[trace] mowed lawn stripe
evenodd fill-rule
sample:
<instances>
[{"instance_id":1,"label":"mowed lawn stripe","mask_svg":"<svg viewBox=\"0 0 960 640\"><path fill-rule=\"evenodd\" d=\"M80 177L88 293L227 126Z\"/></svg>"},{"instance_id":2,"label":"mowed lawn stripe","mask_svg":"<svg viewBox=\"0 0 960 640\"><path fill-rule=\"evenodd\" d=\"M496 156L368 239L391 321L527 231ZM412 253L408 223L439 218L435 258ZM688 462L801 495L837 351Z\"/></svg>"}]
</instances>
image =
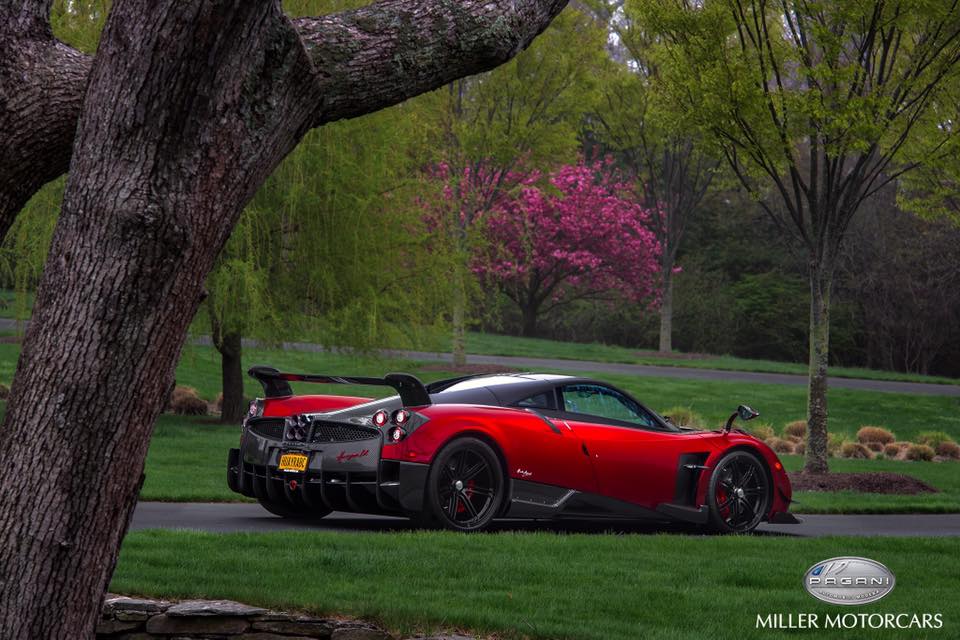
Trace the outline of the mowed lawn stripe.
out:
<instances>
[{"instance_id":1,"label":"mowed lawn stripe","mask_svg":"<svg viewBox=\"0 0 960 640\"><path fill-rule=\"evenodd\" d=\"M133 531L126 539L111 589L120 592L175 598L199 597L228 598L270 607L345 614L375 619L398 631L462 628L512 637L605 639L622 638L766 638L797 637L943 638L960 636L960 605L955 597L958 578L955 566L943 559L960 557L959 539L822 538L802 539L763 536L592 535L537 532L465 535L442 532L361 533L349 535L327 532L252 534L214 534L178 531ZM946 622L942 630L773 632L756 628L756 614L809 612L824 615L850 611L816 601L803 590L801 580L806 569L819 560L847 554L867 556L884 563L896 574L897 584L890 596L855 612L940 612Z\"/></svg>"}]
</instances>

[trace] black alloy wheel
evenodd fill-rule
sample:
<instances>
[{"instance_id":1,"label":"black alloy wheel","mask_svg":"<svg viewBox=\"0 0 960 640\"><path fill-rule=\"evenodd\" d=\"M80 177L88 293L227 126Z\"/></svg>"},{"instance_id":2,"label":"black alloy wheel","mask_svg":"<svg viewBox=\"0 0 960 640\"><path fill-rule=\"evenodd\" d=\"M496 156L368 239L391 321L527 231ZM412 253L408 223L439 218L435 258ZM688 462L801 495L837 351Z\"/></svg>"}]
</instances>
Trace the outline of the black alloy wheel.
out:
<instances>
[{"instance_id":1,"label":"black alloy wheel","mask_svg":"<svg viewBox=\"0 0 960 640\"><path fill-rule=\"evenodd\" d=\"M742 450L727 453L717 464L709 484L709 495L710 519L713 527L722 532L743 533L751 531L757 527L769 509L770 501L770 484L769 476L763 463L752 453Z\"/></svg>"},{"instance_id":2,"label":"black alloy wheel","mask_svg":"<svg viewBox=\"0 0 960 640\"><path fill-rule=\"evenodd\" d=\"M501 464L494 450L486 443L476 438L464 437L453 441L439 453L432 464L428 478L428 499L425 508L433 513L434 519L447 528L460 531L475 531L485 529L497 514L503 501L505 482Z\"/></svg>"}]
</instances>

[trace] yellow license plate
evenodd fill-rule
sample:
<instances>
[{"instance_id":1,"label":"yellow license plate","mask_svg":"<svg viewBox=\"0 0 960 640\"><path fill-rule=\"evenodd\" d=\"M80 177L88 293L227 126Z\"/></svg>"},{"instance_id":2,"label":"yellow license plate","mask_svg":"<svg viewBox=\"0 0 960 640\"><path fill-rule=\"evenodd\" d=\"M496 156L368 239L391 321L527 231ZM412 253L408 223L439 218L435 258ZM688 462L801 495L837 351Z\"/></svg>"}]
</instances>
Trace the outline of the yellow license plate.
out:
<instances>
[{"instance_id":1,"label":"yellow license plate","mask_svg":"<svg viewBox=\"0 0 960 640\"><path fill-rule=\"evenodd\" d=\"M279 470L284 471L289 471L302 472L306 470L308 462L308 456L303 454L293 453L281 454L279 465Z\"/></svg>"}]
</instances>

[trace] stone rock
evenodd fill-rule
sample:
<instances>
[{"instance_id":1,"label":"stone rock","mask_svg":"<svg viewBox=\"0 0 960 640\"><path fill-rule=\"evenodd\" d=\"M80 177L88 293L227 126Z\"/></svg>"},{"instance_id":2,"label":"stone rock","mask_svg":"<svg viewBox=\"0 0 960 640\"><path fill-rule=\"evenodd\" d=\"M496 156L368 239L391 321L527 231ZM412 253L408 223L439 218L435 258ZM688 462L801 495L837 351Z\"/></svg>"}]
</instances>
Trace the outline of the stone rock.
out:
<instances>
[{"instance_id":1,"label":"stone rock","mask_svg":"<svg viewBox=\"0 0 960 640\"><path fill-rule=\"evenodd\" d=\"M182 616L172 617L166 614L152 616L147 622L146 629L149 633L165 635L192 634L227 635L234 635L242 633L248 629L249 625L248 621L241 617L186 617Z\"/></svg>"},{"instance_id":2,"label":"stone rock","mask_svg":"<svg viewBox=\"0 0 960 640\"><path fill-rule=\"evenodd\" d=\"M394 640L391 635L379 629L372 626L358 623L340 623L333 631L331 635L331 640Z\"/></svg>"},{"instance_id":3,"label":"stone rock","mask_svg":"<svg viewBox=\"0 0 960 640\"><path fill-rule=\"evenodd\" d=\"M159 613L164 611L170 606L170 602L113 595L108 594L103 607L104 614L110 614L119 611L140 611L148 613Z\"/></svg>"},{"instance_id":4,"label":"stone rock","mask_svg":"<svg viewBox=\"0 0 960 640\"><path fill-rule=\"evenodd\" d=\"M137 621L141 622L146 620L149 618L149 614L145 611L129 610L118 610L114 613L114 617L118 620L123 621Z\"/></svg>"},{"instance_id":5,"label":"stone rock","mask_svg":"<svg viewBox=\"0 0 960 640\"><path fill-rule=\"evenodd\" d=\"M227 600L210 601L202 600L184 601L169 607L165 613L170 617L196 617L207 616L230 617L243 617L254 616L266 613L266 609L251 606Z\"/></svg>"},{"instance_id":6,"label":"stone rock","mask_svg":"<svg viewBox=\"0 0 960 640\"><path fill-rule=\"evenodd\" d=\"M106 635L119 633L127 631L131 631L138 628L142 625L142 621L127 621L109 618L99 620L96 629L96 634L101 634Z\"/></svg>"},{"instance_id":7,"label":"stone rock","mask_svg":"<svg viewBox=\"0 0 960 640\"><path fill-rule=\"evenodd\" d=\"M242 635L237 637L237 640L315 640L316 636L301 636L279 635L272 633L255 632L251 633L245 633Z\"/></svg>"},{"instance_id":8,"label":"stone rock","mask_svg":"<svg viewBox=\"0 0 960 640\"><path fill-rule=\"evenodd\" d=\"M304 619L296 620L289 618L285 620L270 620L260 619L253 621L252 627L254 630L270 632L280 634L297 635L297 634L314 638L329 638L331 634L331 626L324 621Z\"/></svg>"}]
</instances>

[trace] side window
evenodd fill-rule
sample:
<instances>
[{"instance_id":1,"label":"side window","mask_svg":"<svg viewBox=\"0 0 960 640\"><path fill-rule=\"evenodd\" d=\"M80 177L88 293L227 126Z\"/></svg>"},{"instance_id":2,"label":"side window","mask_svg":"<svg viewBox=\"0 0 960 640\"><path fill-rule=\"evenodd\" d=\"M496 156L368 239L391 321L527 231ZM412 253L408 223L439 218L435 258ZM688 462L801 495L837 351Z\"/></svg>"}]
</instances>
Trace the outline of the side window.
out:
<instances>
[{"instance_id":1,"label":"side window","mask_svg":"<svg viewBox=\"0 0 960 640\"><path fill-rule=\"evenodd\" d=\"M589 384L578 384L562 387L562 393L564 410L570 412L589 415L616 421L630 423L649 428L662 428L652 415L631 399L619 392L606 386Z\"/></svg>"},{"instance_id":2,"label":"side window","mask_svg":"<svg viewBox=\"0 0 960 640\"><path fill-rule=\"evenodd\" d=\"M521 400L515 404L516 406L525 408L544 409L553 409L554 407L551 398L552 392L545 392L543 393L537 394Z\"/></svg>"}]
</instances>

